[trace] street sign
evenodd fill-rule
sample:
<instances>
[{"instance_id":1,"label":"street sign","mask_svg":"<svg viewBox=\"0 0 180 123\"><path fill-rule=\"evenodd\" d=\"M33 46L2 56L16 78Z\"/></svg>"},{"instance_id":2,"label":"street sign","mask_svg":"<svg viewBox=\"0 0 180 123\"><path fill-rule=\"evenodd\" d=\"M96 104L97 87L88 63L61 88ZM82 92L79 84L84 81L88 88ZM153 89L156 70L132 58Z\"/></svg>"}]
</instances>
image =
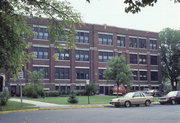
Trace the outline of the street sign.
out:
<instances>
[{"instance_id":1,"label":"street sign","mask_svg":"<svg viewBox=\"0 0 180 123\"><path fill-rule=\"evenodd\" d=\"M19 80L23 79L23 71L19 71L21 72L18 72L18 79L21 79Z\"/></svg>"}]
</instances>

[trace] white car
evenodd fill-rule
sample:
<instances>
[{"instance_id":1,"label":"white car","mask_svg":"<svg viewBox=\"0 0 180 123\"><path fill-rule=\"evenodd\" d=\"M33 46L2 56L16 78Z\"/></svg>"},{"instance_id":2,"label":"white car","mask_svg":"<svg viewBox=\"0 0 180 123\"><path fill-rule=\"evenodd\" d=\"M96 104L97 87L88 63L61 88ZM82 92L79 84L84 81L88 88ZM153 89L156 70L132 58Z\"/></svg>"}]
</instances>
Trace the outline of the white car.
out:
<instances>
[{"instance_id":1,"label":"white car","mask_svg":"<svg viewBox=\"0 0 180 123\"><path fill-rule=\"evenodd\" d=\"M153 97L152 96L148 96L142 92L129 92L131 93L127 93L125 96L118 98L112 99L110 102L110 104L114 105L116 107L122 106L129 107L132 105L140 106L138 105L143 104L146 106L150 106L151 102L153 101Z\"/></svg>"}]
</instances>

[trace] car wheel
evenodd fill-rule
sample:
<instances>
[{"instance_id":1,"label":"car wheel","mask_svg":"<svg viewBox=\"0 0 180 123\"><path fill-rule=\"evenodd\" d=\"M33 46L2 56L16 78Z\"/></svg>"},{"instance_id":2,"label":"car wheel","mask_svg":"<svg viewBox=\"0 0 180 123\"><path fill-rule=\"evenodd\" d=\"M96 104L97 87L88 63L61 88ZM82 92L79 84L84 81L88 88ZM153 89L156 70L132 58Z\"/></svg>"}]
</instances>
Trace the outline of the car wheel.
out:
<instances>
[{"instance_id":1,"label":"car wheel","mask_svg":"<svg viewBox=\"0 0 180 123\"><path fill-rule=\"evenodd\" d=\"M150 106L151 102L150 100L146 100L145 102L145 106Z\"/></svg>"},{"instance_id":2,"label":"car wheel","mask_svg":"<svg viewBox=\"0 0 180 123\"><path fill-rule=\"evenodd\" d=\"M127 100L124 104L125 107L131 107L131 103L128 101Z\"/></svg>"},{"instance_id":3,"label":"car wheel","mask_svg":"<svg viewBox=\"0 0 180 123\"><path fill-rule=\"evenodd\" d=\"M171 104L174 105L176 104L175 100L171 100Z\"/></svg>"}]
</instances>

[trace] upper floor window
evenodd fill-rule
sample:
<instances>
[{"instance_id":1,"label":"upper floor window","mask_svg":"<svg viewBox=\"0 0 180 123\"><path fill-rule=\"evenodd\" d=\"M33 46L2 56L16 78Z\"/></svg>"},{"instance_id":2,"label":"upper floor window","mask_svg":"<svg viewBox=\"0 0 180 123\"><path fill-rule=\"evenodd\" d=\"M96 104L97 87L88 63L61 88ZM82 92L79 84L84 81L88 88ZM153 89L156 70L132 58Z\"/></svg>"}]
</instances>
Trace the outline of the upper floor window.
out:
<instances>
[{"instance_id":1,"label":"upper floor window","mask_svg":"<svg viewBox=\"0 0 180 123\"><path fill-rule=\"evenodd\" d=\"M133 64L137 64L137 54L130 54L130 63Z\"/></svg>"},{"instance_id":2,"label":"upper floor window","mask_svg":"<svg viewBox=\"0 0 180 123\"><path fill-rule=\"evenodd\" d=\"M151 65L157 65L157 56L152 56L150 57L151 59Z\"/></svg>"},{"instance_id":3,"label":"upper floor window","mask_svg":"<svg viewBox=\"0 0 180 123\"><path fill-rule=\"evenodd\" d=\"M104 70L106 69L99 69L99 80L105 80L104 74Z\"/></svg>"},{"instance_id":4,"label":"upper floor window","mask_svg":"<svg viewBox=\"0 0 180 123\"><path fill-rule=\"evenodd\" d=\"M76 68L76 79L89 79L89 69Z\"/></svg>"},{"instance_id":5,"label":"upper floor window","mask_svg":"<svg viewBox=\"0 0 180 123\"><path fill-rule=\"evenodd\" d=\"M158 81L158 72L151 72L151 81Z\"/></svg>"},{"instance_id":6,"label":"upper floor window","mask_svg":"<svg viewBox=\"0 0 180 123\"><path fill-rule=\"evenodd\" d=\"M139 64L147 64L147 56L145 55L139 55Z\"/></svg>"},{"instance_id":7,"label":"upper floor window","mask_svg":"<svg viewBox=\"0 0 180 123\"><path fill-rule=\"evenodd\" d=\"M157 41L155 40L150 40L150 49L157 49Z\"/></svg>"},{"instance_id":8,"label":"upper floor window","mask_svg":"<svg viewBox=\"0 0 180 123\"><path fill-rule=\"evenodd\" d=\"M33 71L42 71L43 75L43 79L48 79L49 75L48 71L48 67L33 67Z\"/></svg>"},{"instance_id":9,"label":"upper floor window","mask_svg":"<svg viewBox=\"0 0 180 123\"><path fill-rule=\"evenodd\" d=\"M98 38L99 44L106 45L112 45L113 44L112 41L112 35L102 34L97 35L100 37Z\"/></svg>"},{"instance_id":10,"label":"upper floor window","mask_svg":"<svg viewBox=\"0 0 180 123\"><path fill-rule=\"evenodd\" d=\"M34 33L35 31L34 39L41 39L48 40L48 33L46 28L38 27L34 27Z\"/></svg>"},{"instance_id":11,"label":"upper floor window","mask_svg":"<svg viewBox=\"0 0 180 123\"><path fill-rule=\"evenodd\" d=\"M139 39L139 48L146 48L146 39Z\"/></svg>"},{"instance_id":12,"label":"upper floor window","mask_svg":"<svg viewBox=\"0 0 180 123\"><path fill-rule=\"evenodd\" d=\"M129 47L133 48L137 48L137 39L135 38L129 38Z\"/></svg>"},{"instance_id":13,"label":"upper floor window","mask_svg":"<svg viewBox=\"0 0 180 123\"><path fill-rule=\"evenodd\" d=\"M55 68L55 79L69 79L69 68Z\"/></svg>"},{"instance_id":14,"label":"upper floor window","mask_svg":"<svg viewBox=\"0 0 180 123\"><path fill-rule=\"evenodd\" d=\"M147 71L141 71L139 72L140 76L140 80L147 80Z\"/></svg>"},{"instance_id":15,"label":"upper floor window","mask_svg":"<svg viewBox=\"0 0 180 123\"><path fill-rule=\"evenodd\" d=\"M112 59L113 53L111 52L104 52L100 51L99 54L99 62L107 62Z\"/></svg>"},{"instance_id":16,"label":"upper floor window","mask_svg":"<svg viewBox=\"0 0 180 123\"><path fill-rule=\"evenodd\" d=\"M37 59L48 59L48 48L42 47L33 47L33 52Z\"/></svg>"},{"instance_id":17,"label":"upper floor window","mask_svg":"<svg viewBox=\"0 0 180 123\"><path fill-rule=\"evenodd\" d=\"M117 44L118 46L125 47L125 37L117 36Z\"/></svg>"},{"instance_id":18,"label":"upper floor window","mask_svg":"<svg viewBox=\"0 0 180 123\"><path fill-rule=\"evenodd\" d=\"M133 74L133 80L138 80L138 71L134 71L132 72Z\"/></svg>"},{"instance_id":19,"label":"upper floor window","mask_svg":"<svg viewBox=\"0 0 180 123\"><path fill-rule=\"evenodd\" d=\"M76 61L89 61L89 51L81 50L76 50Z\"/></svg>"},{"instance_id":20,"label":"upper floor window","mask_svg":"<svg viewBox=\"0 0 180 123\"><path fill-rule=\"evenodd\" d=\"M69 60L69 50L67 50L59 51L57 48L55 51L57 56L59 60Z\"/></svg>"},{"instance_id":21,"label":"upper floor window","mask_svg":"<svg viewBox=\"0 0 180 123\"><path fill-rule=\"evenodd\" d=\"M83 32L77 32L75 39L76 42L81 43L89 43L89 33Z\"/></svg>"}]
</instances>

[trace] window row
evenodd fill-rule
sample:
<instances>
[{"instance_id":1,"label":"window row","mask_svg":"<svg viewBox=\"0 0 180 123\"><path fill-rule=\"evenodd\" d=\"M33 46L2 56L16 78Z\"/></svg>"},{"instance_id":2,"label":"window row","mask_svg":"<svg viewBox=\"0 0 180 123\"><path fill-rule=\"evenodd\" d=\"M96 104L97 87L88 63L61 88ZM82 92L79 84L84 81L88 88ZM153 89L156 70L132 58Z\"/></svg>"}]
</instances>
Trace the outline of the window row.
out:
<instances>
[{"instance_id":1,"label":"window row","mask_svg":"<svg viewBox=\"0 0 180 123\"><path fill-rule=\"evenodd\" d=\"M147 76L148 72L146 71L139 71L139 74L138 71L133 71L133 80L137 80L146 81L147 80ZM151 81L158 81L158 72L151 71L150 73Z\"/></svg>"},{"instance_id":2,"label":"window row","mask_svg":"<svg viewBox=\"0 0 180 123\"><path fill-rule=\"evenodd\" d=\"M35 56L35 58L40 59L48 59L49 57L48 52L48 48L40 47L33 47L33 52ZM130 64L147 64L147 55L139 55L135 54L131 54L129 55L130 59ZM85 50L76 50L75 53L75 60L78 61L89 61L90 59L90 52ZM98 61L101 62L107 62L112 59L113 55L113 52L109 52L99 51L98 57ZM58 58L58 60L68 60L70 59L70 55L68 54L70 54L69 50L67 50L59 51L57 48L55 51L56 55ZM150 56L150 64L153 65L157 65L158 61L157 56Z\"/></svg>"},{"instance_id":3,"label":"window row","mask_svg":"<svg viewBox=\"0 0 180 123\"><path fill-rule=\"evenodd\" d=\"M55 79L70 79L70 69L68 68L55 68ZM76 76L76 79L89 79L90 77L90 73L89 69L76 68L76 74L75 72ZM148 75L147 71L133 71L133 80L139 80L143 81L145 80L146 82L147 78L147 73ZM48 79L49 76L48 67L33 67L33 71L42 71L43 73L43 77L44 79ZM154 71L151 71L150 73L151 77L151 81L158 81L158 72ZM104 70L106 69L99 69L99 80L105 80L104 74Z\"/></svg>"},{"instance_id":4,"label":"window row","mask_svg":"<svg viewBox=\"0 0 180 123\"><path fill-rule=\"evenodd\" d=\"M130 64L147 64L147 55L141 55L133 54L128 55L130 56ZM150 64L153 65L158 65L158 61L157 56L150 56ZM138 57L139 55L139 59Z\"/></svg>"},{"instance_id":5,"label":"window row","mask_svg":"<svg viewBox=\"0 0 180 123\"><path fill-rule=\"evenodd\" d=\"M129 47L134 48L146 48L147 46L147 44L146 39L141 39L133 38L129 37ZM46 28L38 27L34 27L34 33L35 31L34 39L41 39L48 40L48 33ZM113 35L105 34L98 34L98 44L105 45L113 45ZM89 43L89 33L87 32L77 32L75 38L75 42L80 43ZM125 42L125 37L123 36L117 36L117 45L121 47L126 47ZM61 32L58 37L58 40L56 41L68 41L66 30L65 32ZM150 49L157 49L157 40L150 40ZM138 46L138 42L139 40L139 44Z\"/></svg>"}]
</instances>

